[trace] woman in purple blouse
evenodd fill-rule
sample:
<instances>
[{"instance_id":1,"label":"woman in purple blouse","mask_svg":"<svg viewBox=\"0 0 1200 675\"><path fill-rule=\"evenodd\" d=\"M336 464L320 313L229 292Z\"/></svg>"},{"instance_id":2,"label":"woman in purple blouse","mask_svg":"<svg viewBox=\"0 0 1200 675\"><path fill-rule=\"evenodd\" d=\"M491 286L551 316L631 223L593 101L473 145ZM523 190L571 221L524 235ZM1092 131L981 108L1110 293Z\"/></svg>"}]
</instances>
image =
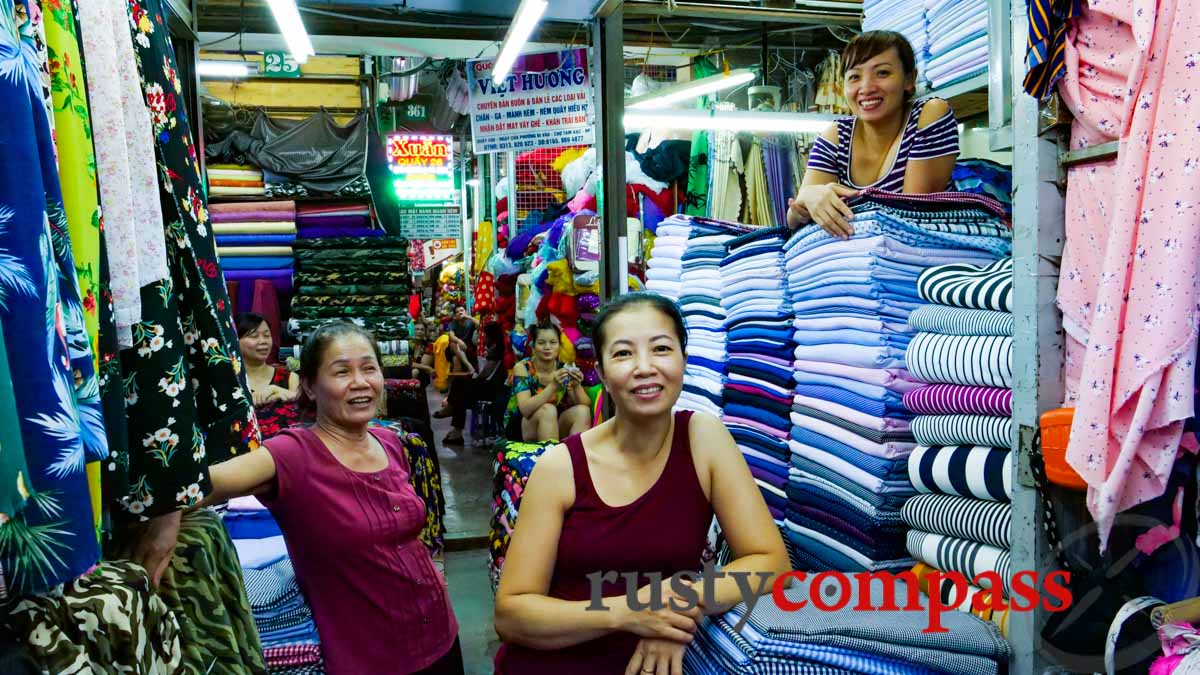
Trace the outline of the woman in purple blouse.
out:
<instances>
[{"instance_id":1,"label":"woman in purple blouse","mask_svg":"<svg viewBox=\"0 0 1200 675\"><path fill-rule=\"evenodd\" d=\"M458 630L444 580L418 536L425 522L425 505L409 482L409 466L401 441L392 430L369 427L385 389L377 343L369 333L348 322L323 325L308 338L301 353L300 382L302 397L315 404L317 421L312 427L294 427L265 442L265 448L211 467L213 493L205 502L216 503L241 495L256 494L280 524L301 590L310 604L321 640L327 672L331 675L373 673L461 674L463 669Z\"/></svg>"}]
</instances>

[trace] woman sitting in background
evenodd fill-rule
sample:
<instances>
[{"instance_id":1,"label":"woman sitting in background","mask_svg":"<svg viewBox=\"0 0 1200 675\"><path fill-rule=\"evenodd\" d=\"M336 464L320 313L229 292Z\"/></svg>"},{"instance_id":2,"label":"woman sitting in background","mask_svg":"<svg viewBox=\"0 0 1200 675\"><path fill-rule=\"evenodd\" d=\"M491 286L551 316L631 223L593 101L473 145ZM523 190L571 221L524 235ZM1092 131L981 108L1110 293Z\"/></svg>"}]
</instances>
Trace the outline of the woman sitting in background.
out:
<instances>
[{"instance_id":1,"label":"woman sitting in background","mask_svg":"<svg viewBox=\"0 0 1200 675\"><path fill-rule=\"evenodd\" d=\"M587 430L591 423L590 397L582 384L583 377L581 371L558 360L561 343L561 329L550 323L539 323L529 329L527 339L533 356L515 363L512 373L512 391L505 419L505 430L520 420L521 439L527 442L555 441Z\"/></svg>"},{"instance_id":2,"label":"woman sitting in background","mask_svg":"<svg viewBox=\"0 0 1200 675\"><path fill-rule=\"evenodd\" d=\"M428 338L428 331L424 321L419 320L412 322L412 337L409 348L412 378L420 381L423 389L427 387L435 376L434 363L434 349L433 344Z\"/></svg>"},{"instance_id":3,"label":"woman sitting in background","mask_svg":"<svg viewBox=\"0 0 1200 675\"><path fill-rule=\"evenodd\" d=\"M272 335L270 327L264 317L258 314L246 312L238 314L235 322L238 335L241 354L246 367L247 380L251 390L253 403L257 406L273 402L288 402L296 399L299 392L299 385L297 376L282 365L272 365L267 363L272 347Z\"/></svg>"},{"instance_id":4,"label":"woman sitting in background","mask_svg":"<svg viewBox=\"0 0 1200 675\"><path fill-rule=\"evenodd\" d=\"M595 611L592 602L592 572L638 575L638 599L646 604L652 591L647 574L662 574L664 603L675 597L668 579L678 572L698 570L714 512L736 557L722 571L766 574L772 588L775 576L791 569L782 538L741 452L721 421L704 413L672 412L682 389L686 360L686 333L677 305L659 295L636 293L621 296L601 311L593 332L601 380L616 412L611 419L546 451L536 463L522 498L520 516L512 536L495 603L497 633L505 643L496 659L497 675L652 673L682 675L682 655L697 628L701 614L721 613L744 599L735 579L728 576L694 590L698 607L635 610L627 601L623 576L599 589L605 611Z\"/></svg>"}]
</instances>

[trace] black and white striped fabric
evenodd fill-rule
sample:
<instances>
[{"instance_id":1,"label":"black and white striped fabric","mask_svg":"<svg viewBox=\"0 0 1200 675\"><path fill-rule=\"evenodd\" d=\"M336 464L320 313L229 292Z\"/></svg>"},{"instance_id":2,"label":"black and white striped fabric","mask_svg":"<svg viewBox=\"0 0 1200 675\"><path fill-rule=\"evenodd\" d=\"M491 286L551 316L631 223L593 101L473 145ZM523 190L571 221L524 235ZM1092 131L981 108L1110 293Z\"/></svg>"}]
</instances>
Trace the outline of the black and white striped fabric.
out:
<instances>
[{"instance_id":1,"label":"black and white striped fabric","mask_svg":"<svg viewBox=\"0 0 1200 675\"><path fill-rule=\"evenodd\" d=\"M1011 475L1012 471L1012 451L993 447L961 445L957 446L918 446L911 454L908 460L908 476L915 489L922 493L941 493L994 501L1009 502L1012 497Z\"/></svg>"},{"instance_id":2,"label":"black and white striped fabric","mask_svg":"<svg viewBox=\"0 0 1200 675\"><path fill-rule=\"evenodd\" d=\"M909 345L906 354L906 365L911 374L921 381L929 383L941 383L1011 388L1013 380L1012 354L1013 350L1013 338L1005 336L959 336L918 333Z\"/></svg>"},{"instance_id":3,"label":"black and white striped fabric","mask_svg":"<svg viewBox=\"0 0 1200 675\"><path fill-rule=\"evenodd\" d=\"M1012 449L1012 418L985 415L953 414L955 415L924 415L915 417L911 424L912 433L918 444L930 446L977 445Z\"/></svg>"},{"instance_id":4,"label":"black and white striped fabric","mask_svg":"<svg viewBox=\"0 0 1200 675\"><path fill-rule=\"evenodd\" d=\"M925 305L913 311L909 317L909 326L916 331L949 335L978 336L994 335L999 336L1009 336L1013 335L1014 317L1013 313L988 310L971 309L941 305Z\"/></svg>"},{"instance_id":5,"label":"black and white striped fabric","mask_svg":"<svg viewBox=\"0 0 1200 675\"><path fill-rule=\"evenodd\" d=\"M922 494L907 500L901 509L900 516L907 525L916 530L949 536L983 543L1002 548L1009 548L1011 540L1011 504L942 494Z\"/></svg>"},{"instance_id":6,"label":"black and white striped fabric","mask_svg":"<svg viewBox=\"0 0 1200 675\"><path fill-rule=\"evenodd\" d=\"M1013 258L1005 258L985 267L968 264L952 264L933 267L923 272L918 279L918 292L920 297L931 303L967 308L1011 312L1013 304Z\"/></svg>"},{"instance_id":7,"label":"black and white striped fabric","mask_svg":"<svg viewBox=\"0 0 1200 675\"><path fill-rule=\"evenodd\" d=\"M1011 595L1011 559L1010 552L994 546L958 538L916 530L908 530L906 543L909 553L915 558L937 569L947 572L958 572L964 575L969 583L976 579L981 573L989 571L997 574L1002 581L1003 593L1006 597ZM981 577L977 585L990 591L993 582L986 577Z\"/></svg>"}]
</instances>

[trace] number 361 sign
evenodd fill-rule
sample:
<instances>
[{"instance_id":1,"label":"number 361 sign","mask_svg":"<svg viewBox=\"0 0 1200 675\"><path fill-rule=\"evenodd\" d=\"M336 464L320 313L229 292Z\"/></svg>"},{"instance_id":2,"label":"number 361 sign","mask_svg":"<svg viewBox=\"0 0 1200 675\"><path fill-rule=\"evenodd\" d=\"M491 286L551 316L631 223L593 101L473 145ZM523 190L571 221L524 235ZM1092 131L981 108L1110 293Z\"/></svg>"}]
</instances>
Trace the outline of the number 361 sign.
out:
<instances>
[{"instance_id":1,"label":"number 361 sign","mask_svg":"<svg viewBox=\"0 0 1200 675\"><path fill-rule=\"evenodd\" d=\"M264 69L263 73L266 77L287 78L301 78L300 64L292 58L289 52L279 52L269 51L264 53Z\"/></svg>"}]
</instances>

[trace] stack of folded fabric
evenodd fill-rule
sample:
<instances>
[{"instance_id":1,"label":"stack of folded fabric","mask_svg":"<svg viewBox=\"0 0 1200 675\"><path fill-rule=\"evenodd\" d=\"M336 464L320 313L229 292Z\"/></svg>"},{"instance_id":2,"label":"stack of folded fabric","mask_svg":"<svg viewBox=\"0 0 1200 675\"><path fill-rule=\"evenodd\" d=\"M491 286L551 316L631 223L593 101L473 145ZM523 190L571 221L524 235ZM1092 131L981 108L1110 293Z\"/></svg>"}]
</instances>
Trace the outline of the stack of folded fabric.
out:
<instances>
[{"instance_id":1,"label":"stack of folded fabric","mask_svg":"<svg viewBox=\"0 0 1200 675\"><path fill-rule=\"evenodd\" d=\"M928 23L928 79L933 87L942 87L974 76L987 71L989 52L988 22L989 12L987 0L924 0Z\"/></svg>"},{"instance_id":2,"label":"stack of folded fabric","mask_svg":"<svg viewBox=\"0 0 1200 675\"><path fill-rule=\"evenodd\" d=\"M987 263L995 259L994 250L1010 251L1011 235L998 216L1004 211L992 200L972 195L946 194L916 197L869 192L854 205L854 236L847 240L835 239L815 225L798 232L784 248L788 295L794 311L794 393L789 441L791 452L786 533L797 568L808 570L873 571L912 567L899 510L906 499L916 493L907 473L916 441L902 396L922 385L908 370L904 354L915 332L906 324L910 313L927 303L918 293L918 279L928 266L963 261Z\"/></svg>"},{"instance_id":3,"label":"stack of folded fabric","mask_svg":"<svg viewBox=\"0 0 1200 675\"><path fill-rule=\"evenodd\" d=\"M516 523L517 515L524 488L536 462L541 454L554 443L537 444L533 443L509 442L499 449L493 463L494 472L492 513L489 538L489 576L494 592L497 588L510 538Z\"/></svg>"},{"instance_id":4,"label":"stack of folded fabric","mask_svg":"<svg viewBox=\"0 0 1200 675\"><path fill-rule=\"evenodd\" d=\"M691 223L686 218L677 218L660 223L655 237L646 273L646 289L650 291L674 300L678 300L682 290L681 276L682 270L682 258L688 246L688 240L691 230Z\"/></svg>"},{"instance_id":5,"label":"stack of folded fabric","mask_svg":"<svg viewBox=\"0 0 1200 675\"><path fill-rule=\"evenodd\" d=\"M332 319L349 320L371 330L380 341L407 339L410 316L408 310L411 281L408 269L408 240L401 236L298 239L295 243L296 270L295 279L296 291L292 304L292 317L288 328L297 340L301 340L322 323Z\"/></svg>"},{"instance_id":6,"label":"stack of folded fabric","mask_svg":"<svg viewBox=\"0 0 1200 675\"><path fill-rule=\"evenodd\" d=\"M226 281L235 312L260 310L254 308L256 281L265 280L275 288L275 304L285 305L292 291L293 254L291 248L296 236L296 216L295 203L290 201L263 201L259 202L210 203L210 214L222 271ZM272 325L273 335L280 335L279 325Z\"/></svg>"},{"instance_id":7,"label":"stack of folded fabric","mask_svg":"<svg viewBox=\"0 0 1200 675\"><path fill-rule=\"evenodd\" d=\"M266 664L273 675L295 675L324 672L319 638L311 611L300 591L278 523L254 496L231 500L223 518L226 528L238 551L247 595L264 650Z\"/></svg>"},{"instance_id":8,"label":"stack of folded fabric","mask_svg":"<svg viewBox=\"0 0 1200 675\"><path fill-rule=\"evenodd\" d=\"M914 376L930 385L905 393L904 406L915 415L911 426L918 446L910 459L909 476L920 495L908 500L900 514L912 529L908 534L907 549L925 565L920 570L956 571L980 582L969 587L972 594L990 592L1009 597L1012 445L1012 316L1013 270L1011 257L980 267L962 263L929 268L918 280L919 296L933 303L911 313L908 324L919 332L910 345L906 360ZM1006 630L1007 612L988 613L988 617ZM995 572L1004 585L994 589L995 580L980 573Z\"/></svg>"},{"instance_id":9,"label":"stack of folded fabric","mask_svg":"<svg viewBox=\"0 0 1200 675\"><path fill-rule=\"evenodd\" d=\"M786 300L782 252L787 228L758 229L730 240L726 244L727 254L720 264L721 305L726 313L726 376L722 394L723 402L722 418L743 454L775 520L782 527L786 510L789 454L786 432L791 401L791 332L792 312Z\"/></svg>"},{"instance_id":10,"label":"stack of folded fabric","mask_svg":"<svg viewBox=\"0 0 1200 675\"><path fill-rule=\"evenodd\" d=\"M373 228L372 224L370 206L363 202L350 202L346 203L309 203L300 205L297 210L296 221L299 237L303 239L329 237L365 237L382 236L386 234L383 230Z\"/></svg>"},{"instance_id":11,"label":"stack of folded fabric","mask_svg":"<svg viewBox=\"0 0 1200 675\"><path fill-rule=\"evenodd\" d=\"M688 364L678 408L703 411L719 417L723 414L723 395L726 358L725 308L721 304L721 282L720 263L725 258L727 242L750 230L742 225L686 216L673 216L659 225L660 230L674 228L676 222L690 222L691 228L687 246L683 259L681 279L685 289L678 301L684 318L688 343Z\"/></svg>"},{"instance_id":12,"label":"stack of folded fabric","mask_svg":"<svg viewBox=\"0 0 1200 675\"><path fill-rule=\"evenodd\" d=\"M207 167L210 197L241 196L261 196L265 195L264 177L263 172L257 167L249 165L223 164L214 164Z\"/></svg>"},{"instance_id":13,"label":"stack of folded fabric","mask_svg":"<svg viewBox=\"0 0 1200 675\"><path fill-rule=\"evenodd\" d=\"M916 60L918 82L926 81L927 62L929 57L928 48L930 37L925 4L911 0L864 0L863 5L863 31L888 30L902 33L912 46Z\"/></svg>"},{"instance_id":14,"label":"stack of folded fabric","mask_svg":"<svg viewBox=\"0 0 1200 675\"><path fill-rule=\"evenodd\" d=\"M818 588L811 588L811 577L796 581L783 594L800 608L793 611L764 599L749 612L744 602L722 615L715 615L704 620L684 655L685 673L721 675L728 673L801 673L815 675L844 675L946 674L997 675L1007 670L1012 648L993 625L967 613L951 612L939 615L944 631L931 632L928 599L916 594L916 603L909 604L910 592L903 578L892 583L873 577L869 585L852 583L840 586L832 580ZM844 603L844 609L829 611L817 607L813 598L825 597L828 607ZM884 598L896 598L896 609L884 608ZM871 606L874 611L854 611L857 606ZM741 631L734 629L745 618Z\"/></svg>"}]
</instances>

